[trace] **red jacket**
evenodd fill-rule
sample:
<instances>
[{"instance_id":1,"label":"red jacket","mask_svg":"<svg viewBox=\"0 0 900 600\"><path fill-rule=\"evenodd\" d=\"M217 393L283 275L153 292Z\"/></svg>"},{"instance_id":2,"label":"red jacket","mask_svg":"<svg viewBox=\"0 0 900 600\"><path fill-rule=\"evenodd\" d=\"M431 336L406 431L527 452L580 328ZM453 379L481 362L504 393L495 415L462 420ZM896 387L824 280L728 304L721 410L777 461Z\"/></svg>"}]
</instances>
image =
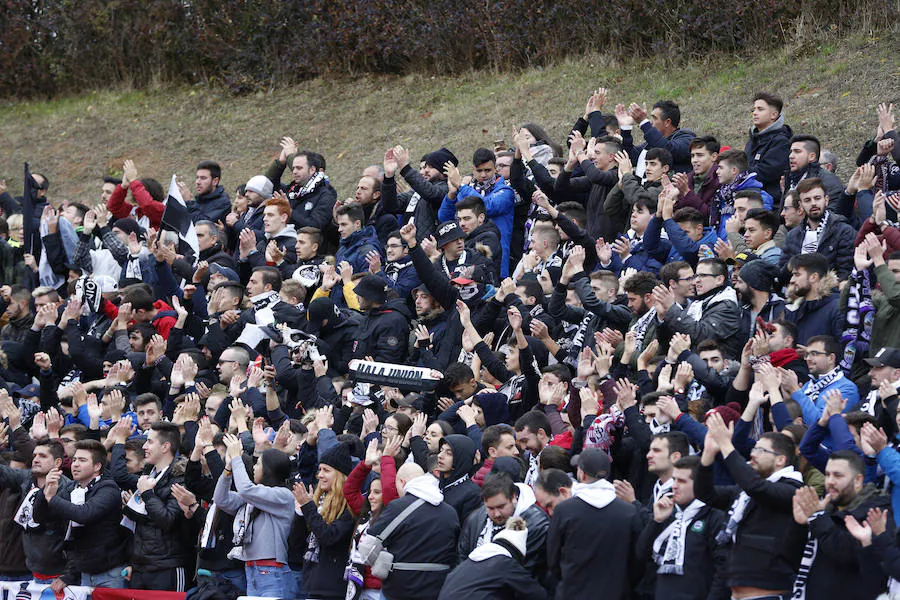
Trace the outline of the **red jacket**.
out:
<instances>
[{"instance_id":1,"label":"red jacket","mask_svg":"<svg viewBox=\"0 0 900 600\"><path fill-rule=\"evenodd\" d=\"M885 227L882 233L878 235L878 239L886 243L887 249L884 253L885 261L891 253L900 249L900 230L893 227ZM855 246L859 246L868 234L873 232L877 234L878 229L871 219L867 218L861 226L855 241Z\"/></svg>"},{"instance_id":2,"label":"red jacket","mask_svg":"<svg viewBox=\"0 0 900 600\"><path fill-rule=\"evenodd\" d=\"M372 468L360 461L347 477L343 489L345 497L352 512L357 516L364 506L365 498L362 493L362 487ZM393 457L387 456L382 456L380 463L381 470L382 496L383 507L399 497L396 485L396 464ZM381 580L371 574L370 566L366 566L364 576L364 589L381 589L382 584Z\"/></svg>"},{"instance_id":3,"label":"red jacket","mask_svg":"<svg viewBox=\"0 0 900 600\"><path fill-rule=\"evenodd\" d=\"M157 300L152 304L157 311L157 315L150 323L164 339L168 339L171 330L177 321L174 310L172 307L162 300ZM109 302L102 305L104 314L111 319L115 319L118 315L118 307L112 303ZM172 313L170 314L161 314L159 313Z\"/></svg>"},{"instance_id":4,"label":"red jacket","mask_svg":"<svg viewBox=\"0 0 900 600\"><path fill-rule=\"evenodd\" d=\"M140 181L132 181L129 185L133 198L138 205L135 211L138 218L145 215L149 218L151 226L155 228L159 227L165 207L164 203L154 200ZM117 185L108 202L110 213L117 219L130 217L134 206L126 202L127 190L121 185Z\"/></svg>"}]
</instances>

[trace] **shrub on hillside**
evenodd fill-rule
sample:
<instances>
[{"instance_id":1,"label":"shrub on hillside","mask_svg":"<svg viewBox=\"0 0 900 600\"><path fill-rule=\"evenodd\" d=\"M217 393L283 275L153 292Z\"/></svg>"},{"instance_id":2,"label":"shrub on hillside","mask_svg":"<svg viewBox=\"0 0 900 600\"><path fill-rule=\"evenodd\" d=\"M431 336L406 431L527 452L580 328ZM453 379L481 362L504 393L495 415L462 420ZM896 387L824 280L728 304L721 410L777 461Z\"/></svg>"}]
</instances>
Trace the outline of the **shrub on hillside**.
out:
<instances>
[{"instance_id":1,"label":"shrub on hillside","mask_svg":"<svg viewBox=\"0 0 900 600\"><path fill-rule=\"evenodd\" d=\"M791 0L732 0L722 3L702 3L695 0L611 0L601 3L578 0L490 0L483 2L448 0L411 0L403 5L387 0L151 0L139 3L98 0L0 0L0 95L25 97L70 92L122 82L141 87L152 81L222 85L237 93L331 73L360 73L459 72L479 68L514 68L539 64L591 49L619 56L662 55L671 58L690 58L710 51L755 52L787 41L801 21L824 30L890 26L898 15L897 4L887 0L858 3L841 0L801 3Z\"/></svg>"}]
</instances>

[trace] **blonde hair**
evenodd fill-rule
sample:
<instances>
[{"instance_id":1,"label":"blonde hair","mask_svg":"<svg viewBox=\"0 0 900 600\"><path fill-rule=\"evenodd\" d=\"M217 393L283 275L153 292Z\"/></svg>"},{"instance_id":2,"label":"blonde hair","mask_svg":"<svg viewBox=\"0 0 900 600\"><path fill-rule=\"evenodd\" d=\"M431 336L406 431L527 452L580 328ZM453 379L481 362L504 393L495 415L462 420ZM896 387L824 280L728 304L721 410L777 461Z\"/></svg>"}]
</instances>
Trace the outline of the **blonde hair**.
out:
<instances>
[{"instance_id":1,"label":"blonde hair","mask_svg":"<svg viewBox=\"0 0 900 600\"><path fill-rule=\"evenodd\" d=\"M321 515L327 524L330 524L337 520L343 512L349 508L343 489L347 476L335 469L334 471L336 476L331 489L327 492L321 488L321 483L318 484L314 493L314 501L318 507L323 496Z\"/></svg>"}]
</instances>

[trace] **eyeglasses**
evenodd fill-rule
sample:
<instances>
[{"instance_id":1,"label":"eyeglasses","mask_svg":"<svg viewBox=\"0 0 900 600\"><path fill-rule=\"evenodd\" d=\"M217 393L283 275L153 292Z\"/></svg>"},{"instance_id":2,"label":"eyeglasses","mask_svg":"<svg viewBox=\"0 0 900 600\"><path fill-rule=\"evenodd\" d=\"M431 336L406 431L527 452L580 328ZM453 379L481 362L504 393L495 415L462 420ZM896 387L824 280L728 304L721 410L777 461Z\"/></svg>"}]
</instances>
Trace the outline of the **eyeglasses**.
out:
<instances>
[{"instance_id":1,"label":"eyeglasses","mask_svg":"<svg viewBox=\"0 0 900 600\"><path fill-rule=\"evenodd\" d=\"M388 244L384 247L389 248L395 249L397 248L401 248L405 247L401 244Z\"/></svg>"},{"instance_id":2,"label":"eyeglasses","mask_svg":"<svg viewBox=\"0 0 900 600\"><path fill-rule=\"evenodd\" d=\"M697 273L691 278L693 279L697 279L705 277L716 277L716 275L707 273Z\"/></svg>"},{"instance_id":3,"label":"eyeglasses","mask_svg":"<svg viewBox=\"0 0 900 600\"><path fill-rule=\"evenodd\" d=\"M777 452L761 447L757 445L751 449L750 454L761 454L759 453L771 454L775 456L781 455Z\"/></svg>"},{"instance_id":4,"label":"eyeglasses","mask_svg":"<svg viewBox=\"0 0 900 600\"><path fill-rule=\"evenodd\" d=\"M399 431L397 427L392 425L388 425L386 424L382 426L382 431L386 432L387 431L392 431L397 432Z\"/></svg>"},{"instance_id":5,"label":"eyeglasses","mask_svg":"<svg viewBox=\"0 0 900 600\"><path fill-rule=\"evenodd\" d=\"M692 276L680 278L678 278L675 280L681 282L684 281L692 281L695 277L693 274Z\"/></svg>"},{"instance_id":6,"label":"eyeglasses","mask_svg":"<svg viewBox=\"0 0 900 600\"><path fill-rule=\"evenodd\" d=\"M828 354L827 352L807 349L806 351L806 355L815 357L820 356L827 356Z\"/></svg>"}]
</instances>

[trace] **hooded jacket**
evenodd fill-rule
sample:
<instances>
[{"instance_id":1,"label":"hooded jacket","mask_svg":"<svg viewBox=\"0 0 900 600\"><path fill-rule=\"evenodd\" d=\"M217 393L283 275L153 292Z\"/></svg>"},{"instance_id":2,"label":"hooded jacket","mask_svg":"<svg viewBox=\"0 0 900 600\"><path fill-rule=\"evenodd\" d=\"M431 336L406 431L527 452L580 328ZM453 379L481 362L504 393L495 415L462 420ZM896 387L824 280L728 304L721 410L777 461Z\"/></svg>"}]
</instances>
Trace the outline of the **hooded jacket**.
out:
<instances>
[{"instance_id":1,"label":"hooded jacket","mask_svg":"<svg viewBox=\"0 0 900 600\"><path fill-rule=\"evenodd\" d=\"M484 202L487 216L496 224L500 232L502 253L500 259L500 277L504 278L510 275L510 253L515 204L515 193L505 180L500 177L490 190L480 195L473 187L465 185L460 188L454 201L445 196L437 217L442 221L454 220L456 213L456 201L470 196L480 196Z\"/></svg>"},{"instance_id":2,"label":"hooded jacket","mask_svg":"<svg viewBox=\"0 0 900 600\"><path fill-rule=\"evenodd\" d=\"M192 201L187 202L188 211L191 216L192 221L197 222L202 220L206 220L216 223L220 220L224 222L225 217L231 210L231 201L229 196L222 185L218 185L216 188L205 194L195 196Z\"/></svg>"},{"instance_id":3,"label":"hooded jacket","mask_svg":"<svg viewBox=\"0 0 900 600\"><path fill-rule=\"evenodd\" d=\"M798 329L797 345L805 345L810 337L823 334L830 335L840 340L842 336L844 317L840 309L839 294L828 294L816 300L800 300L794 303L786 304L782 316L786 320L795 323Z\"/></svg>"},{"instance_id":4,"label":"hooded jacket","mask_svg":"<svg viewBox=\"0 0 900 600\"><path fill-rule=\"evenodd\" d=\"M699 321L691 316L688 308L683 308L677 303L673 304L662 317L666 324L672 331L689 334L692 340L714 339L718 342L724 356L728 358L740 357L741 350L749 334L741 330L741 310L734 290L726 285L709 291L704 297L694 299L691 304L698 302L702 303L703 309Z\"/></svg>"},{"instance_id":5,"label":"hooded jacket","mask_svg":"<svg viewBox=\"0 0 900 600\"><path fill-rule=\"evenodd\" d=\"M267 233L257 242L256 251L248 255L247 260L240 262L240 274L243 281L248 281L253 268L264 266L275 266L281 274L283 280L290 278L295 270L297 261L296 248L297 235L294 225L289 223L276 236L271 236ZM284 258L279 264L269 265L266 256L266 248L272 239L284 254Z\"/></svg>"},{"instance_id":6,"label":"hooded jacket","mask_svg":"<svg viewBox=\"0 0 900 600\"><path fill-rule=\"evenodd\" d=\"M597 598L598 590L603 590L603 597L612 600L626 600L631 598L633 586L639 574L634 563L634 547L641 525L636 506L616 499L613 485L604 479L591 483L575 483L572 489L573 497L558 504L550 521L547 540L547 559L550 570L560 581L554 597L558 600L592 600ZM602 569L597 561L597 556L603 556Z\"/></svg>"},{"instance_id":7,"label":"hooded jacket","mask_svg":"<svg viewBox=\"0 0 900 600\"><path fill-rule=\"evenodd\" d=\"M354 273L364 272L368 270L368 264L366 260L367 253L374 251L380 255L382 255L381 246L374 227L370 226L366 226L341 240L335 258L337 266L343 261L349 262L353 268Z\"/></svg>"},{"instance_id":8,"label":"hooded jacket","mask_svg":"<svg viewBox=\"0 0 900 600\"><path fill-rule=\"evenodd\" d=\"M490 262L494 277L498 278L500 274L500 259L502 252L501 241L501 234L499 229L493 221L485 220L485 222L469 233L465 240L465 248L467 251L478 252L487 258Z\"/></svg>"},{"instance_id":9,"label":"hooded jacket","mask_svg":"<svg viewBox=\"0 0 900 600\"><path fill-rule=\"evenodd\" d=\"M406 483L403 496L389 503L377 520L370 525L368 533L376 537L404 510L418 499L426 500L424 504L410 514L391 534L384 542L385 549L394 555L394 563L427 563L447 565L449 569L440 571L419 571L394 569L382 583L382 590L385 596L393 600L436 600L447 575L456 562L456 544L460 528L457 512L445 502L437 480L431 475L422 475Z\"/></svg>"},{"instance_id":10,"label":"hooded jacket","mask_svg":"<svg viewBox=\"0 0 900 600\"><path fill-rule=\"evenodd\" d=\"M372 356L375 361L399 364L405 363L408 353L408 340L410 329L409 323L411 315L405 301L398 298L389 301L381 306L370 309L364 316L357 332L358 336L352 346L352 358L359 358Z\"/></svg>"},{"instance_id":11,"label":"hooded jacket","mask_svg":"<svg viewBox=\"0 0 900 600\"><path fill-rule=\"evenodd\" d=\"M453 462L452 469L449 474L441 473L439 481L441 490L444 497L444 501L455 509L460 522L464 522L467 516L478 508L482 503L480 495L480 488L471 479L470 474L473 470L476 447L475 443L466 435L452 434L442 438L440 445L449 444L453 453Z\"/></svg>"},{"instance_id":12,"label":"hooded jacket","mask_svg":"<svg viewBox=\"0 0 900 600\"><path fill-rule=\"evenodd\" d=\"M549 526L549 519L546 513L537 505L535 496L532 488L521 483L517 483L518 496L517 505L513 516L520 516L525 520L528 532L527 539L527 551L522 564L532 576L539 579L546 570L546 539ZM463 524L457 549L459 562L465 561L476 548L480 547L479 539L489 519L484 504L472 513Z\"/></svg>"},{"instance_id":13,"label":"hooded jacket","mask_svg":"<svg viewBox=\"0 0 900 600\"><path fill-rule=\"evenodd\" d=\"M455 600L462 597L468 600L546 600L547 593L521 563L522 557L518 549L506 540L499 540L480 547L470 558L463 559L458 567L446 579L439 600Z\"/></svg>"},{"instance_id":14,"label":"hooded jacket","mask_svg":"<svg viewBox=\"0 0 900 600\"><path fill-rule=\"evenodd\" d=\"M748 168L756 173L765 190L774 198L781 198L780 179L789 164L790 140L793 136L791 128L784 124L784 115L780 115L773 124L761 131L751 126L748 142L745 146L745 153L748 159Z\"/></svg>"}]
</instances>

